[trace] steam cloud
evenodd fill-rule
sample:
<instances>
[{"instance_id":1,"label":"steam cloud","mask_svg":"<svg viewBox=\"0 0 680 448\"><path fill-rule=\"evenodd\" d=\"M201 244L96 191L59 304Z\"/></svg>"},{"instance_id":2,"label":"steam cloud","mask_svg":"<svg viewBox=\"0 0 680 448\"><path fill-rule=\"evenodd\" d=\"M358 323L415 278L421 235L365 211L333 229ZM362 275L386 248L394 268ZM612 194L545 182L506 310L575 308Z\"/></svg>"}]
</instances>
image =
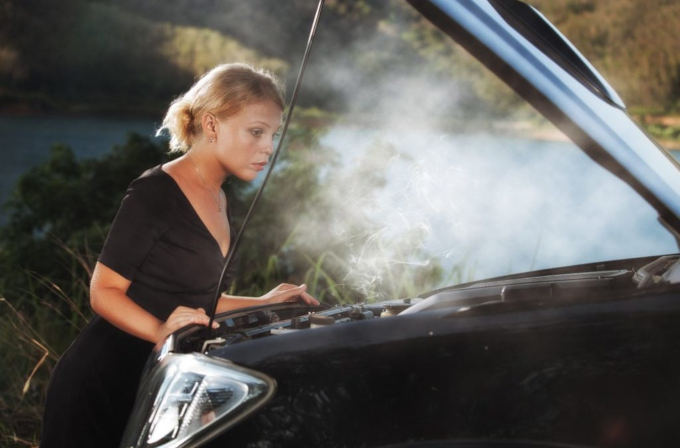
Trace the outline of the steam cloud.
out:
<instances>
[{"instance_id":1,"label":"steam cloud","mask_svg":"<svg viewBox=\"0 0 680 448\"><path fill-rule=\"evenodd\" d=\"M441 265L445 274L430 289L452 283L535 269L672 252L677 249L674 240L656 221L656 213L630 187L589 159L581 150L554 130L555 139L543 140L495 131L490 117L488 131L444 132L434 125L448 111L456 111L462 95L455 80L443 81L424 70L384 70L394 74L363 86L352 67L351 55L374 52L382 37L357 43L346 52L315 62L311 75L346 93L347 114L321 137L322 146L336 150L342 163L325 177L325 200L330 203L333 216L331 228L317 226L314 219L301 219L301 246L321 251L344 243L349 250L347 282L360 291L381 297L375 286L392 276L395 267Z\"/></svg>"}]
</instances>

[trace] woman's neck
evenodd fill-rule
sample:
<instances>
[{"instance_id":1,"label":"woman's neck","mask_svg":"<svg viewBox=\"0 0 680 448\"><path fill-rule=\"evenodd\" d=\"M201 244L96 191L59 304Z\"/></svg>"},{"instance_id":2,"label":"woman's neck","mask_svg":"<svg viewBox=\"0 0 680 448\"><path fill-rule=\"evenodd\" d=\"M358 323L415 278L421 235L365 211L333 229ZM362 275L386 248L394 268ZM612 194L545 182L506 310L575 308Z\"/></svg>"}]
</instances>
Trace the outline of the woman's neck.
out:
<instances>
[{"instance_id":1,"label":"woman's neck","mask_svg":"<svg viewBox=\"0 0 680 448\"><path fill-rule=\"evenodd\" d=\"M199 180L207 189L219 189L226 179L228 174L224 168L213 154L200 146L195 146L190 149L186 156L199 178Z\"/></svg>"}]
</instances>

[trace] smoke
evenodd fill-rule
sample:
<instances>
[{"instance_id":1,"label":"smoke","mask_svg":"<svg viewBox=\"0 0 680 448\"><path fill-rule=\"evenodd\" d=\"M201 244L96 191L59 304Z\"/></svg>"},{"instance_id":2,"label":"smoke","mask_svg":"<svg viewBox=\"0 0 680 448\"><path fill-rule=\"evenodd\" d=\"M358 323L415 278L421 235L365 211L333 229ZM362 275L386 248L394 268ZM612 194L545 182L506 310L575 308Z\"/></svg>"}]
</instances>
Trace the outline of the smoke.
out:
<instances>
[{"instance_id":1,"label":"smoke","mask_svg":"<svg viewBox=\"0 0 680 448\"><path fill-rule=\"evenodd\" d=\"M341 163L324 173L318 201L323 204L323 215L299 216L297 247L315 254L331 251L342 255L345 275L342 281L371 297L385 298L418 293L457 282L550 267L671 252L677 250L673 239L656 221L656 212L627 185L595 163L554 128L538 117L520 122L512 114L499 123L497 118L479 116L478 110L493 110L493 102L468 111L472 92L462 90L470 84L455 77L444 78L440 71L427 66L391 61L395 65L382 68L378 79L367 79L358 62L357 55L380 55L383 35L353 43L330 55L317 47L317 58L309 70L310 76L332 90L344 92L345 113L326 129L320 139L320 147L336 152ZM460 122L468 114L475 117L474 121Z\"/></svg>"},{"instance_id":2,"label":"smoke","mask_svg":"<svg viewBox=\"0 0 680 448\"><path fill-rule=\"evenodd\" d=\"M336 277L332 280L370 298L392 298L415 295L446 285L511 273L596 261L675 252L674 239L656 222L656 212L628 186L593 162L584 153L527 106L508 107L524 103L479 65L473 65L460 49L447 44L450 39L431 27L424 30L422 19L414 19L407 4L393 2L368 2L389 15L377 20L375 28L351 30L346 37L339 32L351 29L328 22L340 17L326 10L307 68L299 106L314 106L338 114L322 124L297 124L298 128L312 127L317 135L316 144L304 134L299 142L289 133L287 146L296 150L295 161L303 159L319 173L319 186L309 207L285 207L295 211L271 220L295 228L283 250L305 253L311 265L321 265ZM274 11L276 26L255 26L248 20L237 20L238 14L268 19L257 9L265 3L225 2L239 6L225 9L230 15L214 19L224 23L225 32L276 56L300 55L313 9L310 5L305 19L287 17L282 6ZM293 62L288 84L297 71ZM357 20L363 26L372 22Z\"/></svg>"},{"instance_id":3,"label":"smoke","mask_svg":"<svg viewBox=\"0 0 680 448\"><path fill-rule=\"evenodd\" d=\"M496 135L432 135L427 130L378 132L389 149L387 157L376 158L375 135L369 136L359 128L334 127L323 139L324 144L343 154L345 162L324 184L325 198L331 206L333 227L316 228L317 221L302 219L306 224L299 230L305 239L303 246L332 247L342 241L349 250L347 259L349 271L345 280L358 290L379 295L375 288L395 270L408 266L414 269L438 265L444 270L443 282L451 270L464 271L467 280L536 269L670 252L675 250L674 240L656 223L656 213L633 190L587 158L579 149L568 143L509 138ZM364 145L347 146L348 135L360 133L366 141ZM385 184L376 184L374 176L384 176ZM427 285L431 288L445 286L445 282Z\"/></svg>"}]
</instances>

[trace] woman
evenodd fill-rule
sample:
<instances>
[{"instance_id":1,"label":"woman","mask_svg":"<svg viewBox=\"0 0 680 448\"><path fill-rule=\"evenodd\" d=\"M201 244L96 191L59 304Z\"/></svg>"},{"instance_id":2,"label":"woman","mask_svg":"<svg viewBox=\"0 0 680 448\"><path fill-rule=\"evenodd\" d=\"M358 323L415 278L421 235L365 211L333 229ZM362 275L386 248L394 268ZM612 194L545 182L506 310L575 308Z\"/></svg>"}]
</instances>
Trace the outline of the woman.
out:
<instances>
[{"instance_id":1,"label":"woman","mask_svg":"<svg viewBox=\"0 0 680 448\"><path fill-rule=\"evenodd\" d=\"M43 423L42 447L118 446L128 416L131 410L142 368L152 348L172 332L189 324L207 325L209 321L205 311L209 308L231 240L227 200L221 188L226 177L232 175L250 182L265 167L273 149L273 140L280 124L284 103L280 90L271 75L242 64L225 64L211 70L171 105L159 131L167 129L171 135L170 148L186 153L171 162L149 169L130 184L95 267L90 286L91 306L97 314L58 362L50 380ZM255 305L300 300L311 305L319 304L301 285L282 284L261 297L220 296L217 312Z\"/></svg>"}]
</instances>

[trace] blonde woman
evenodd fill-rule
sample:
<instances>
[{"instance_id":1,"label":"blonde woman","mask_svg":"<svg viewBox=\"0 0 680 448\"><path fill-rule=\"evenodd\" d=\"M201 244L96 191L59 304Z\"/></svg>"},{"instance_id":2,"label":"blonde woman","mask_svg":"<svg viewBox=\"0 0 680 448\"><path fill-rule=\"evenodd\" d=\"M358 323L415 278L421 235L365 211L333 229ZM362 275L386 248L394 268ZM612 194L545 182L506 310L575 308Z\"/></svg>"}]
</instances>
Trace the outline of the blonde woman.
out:
<instances>
[{"instance_id":1,"label":"blonde woman","mask_svg":"<svg viewBox=\"0 0 680 448\"><path fill-rule=\"evenodd\" d=\"M224 64L213 69L170 105L161 129L169 131L171 149L185 152L180 158L148 170L130 184L95 267L90 286L91 305L96 315L58 362L50 380L43 423L41 447L117 447L133 402L142 368L152 348L172 332L188 324L209 325L206 311L210 305L232 236L227 213L229 203L220 186L229 175L250 182L264 169L273 150L273 140L280 124L284 103L279 87L272 75L243 64ZM261 304L300 300L312 305L319 304L302 285L282 284L261 297L220 296L217 312Z\"/></svg>"}]
</instances>

